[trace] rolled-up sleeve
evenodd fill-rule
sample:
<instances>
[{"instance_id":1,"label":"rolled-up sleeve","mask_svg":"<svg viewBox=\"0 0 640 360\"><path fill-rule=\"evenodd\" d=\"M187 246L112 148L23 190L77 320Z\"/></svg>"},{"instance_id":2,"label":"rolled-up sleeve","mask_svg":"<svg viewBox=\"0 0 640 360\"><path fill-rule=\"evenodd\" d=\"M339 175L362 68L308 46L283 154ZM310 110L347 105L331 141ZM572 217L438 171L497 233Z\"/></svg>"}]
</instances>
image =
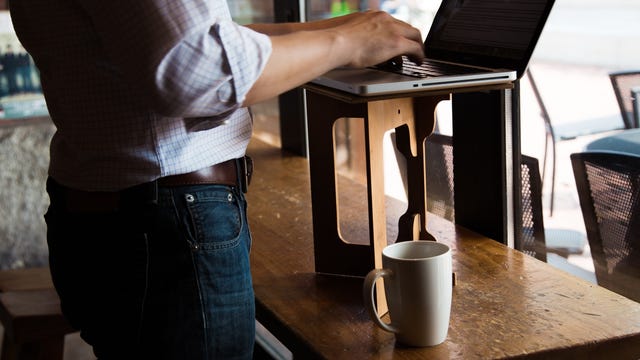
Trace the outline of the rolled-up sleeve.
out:
<instances>
[{"instance_id":1,"label":"rolled-up sleeve","mask_svg":"<svg viewBox=\"0 0 640 360\"><path fill-rule=\"evenodd\" d=\"M271 53L271 44L268 37L242 26L229 22L223 22L214 26L213 33L219 37L226 56L226 61L229 67L233 81L235 93L235 102L239 104L245 101L246 95L261 73Z\"/></svg>"},{"instance_id":2,"label":"rolled-up sleeve","mask_svg":"<svg viewBox=\"0 0 640 360\"><path fill-rule=\"evenodd\" d=\"M179 115L185 117L204 117L222 114L241 106L248 92L260 75L271 53L271 43L268 37L230 21L220 21L211 26L208 32L195 33L182 39L164 57L154 76L155 81L153 85L157 95L154 102L162 113L169 115Z\"/></svg>"},{"instance_id":3,"label":"rolled-up sleeve","mask_svg":"<svg viewBox=\"0 0 640 360\"><path fill-rule=\"evenodd\" d=\"M271 43L268 37L230 21L218 21L205 32L196 32L183 38L164 56L154 75L153 89L157 92L154 102L159 111L167 115L190 117L208 117L226 113L242 104L248 92L260 75L271 53Z\"/></svg>"}]
</instances>

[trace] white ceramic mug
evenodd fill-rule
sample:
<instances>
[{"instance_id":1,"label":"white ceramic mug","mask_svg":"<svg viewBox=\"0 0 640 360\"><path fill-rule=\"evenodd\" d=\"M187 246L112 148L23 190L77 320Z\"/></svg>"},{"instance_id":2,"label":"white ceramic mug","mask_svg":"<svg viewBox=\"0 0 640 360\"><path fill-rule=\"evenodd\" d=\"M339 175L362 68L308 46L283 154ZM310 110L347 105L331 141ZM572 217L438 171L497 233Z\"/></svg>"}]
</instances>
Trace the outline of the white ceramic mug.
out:
<instances>
[{"instance_id":1,"label":"white ceramic mug","mask_svg":"<svg viewBox=\"0 0 640 360\"><path fill-rule=\"evenodd\" d=\"M382 269L373 269L366 277L363 289L365 305L373 321L384 330L395 333L397 341L410 346L435 346L445 341L448 332L452 295L452 270L451 249L445 244L433 241L416 240L396 243L385 247L382 252ZM380 318L375 306L374 289L378 278L383 278L390 320L390 324L384 323Z\"/></svg>"}]
</instances>

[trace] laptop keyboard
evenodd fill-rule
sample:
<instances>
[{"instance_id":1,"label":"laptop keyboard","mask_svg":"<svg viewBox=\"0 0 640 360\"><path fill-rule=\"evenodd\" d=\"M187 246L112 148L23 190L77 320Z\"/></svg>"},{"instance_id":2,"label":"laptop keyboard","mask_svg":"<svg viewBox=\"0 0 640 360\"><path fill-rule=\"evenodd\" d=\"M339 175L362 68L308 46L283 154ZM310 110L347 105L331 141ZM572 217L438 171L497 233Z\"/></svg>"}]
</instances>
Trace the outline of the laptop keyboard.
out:
<instances>
[{"instance_id":1,"label":"laptop keyboard","mask_svg":"<svg viewBox=\"0 0 640 360\"><path fill-rule=\"evenodd\" d=\"M472 73L478 73L478 69L462 66L427 60L426 58L421 64L417 64L409 60L405 57L401 65L397 65L381 64L376 66L376 68L382 70L410 76L420 78L448 75L460 75Z\"/></svg>"}]
</instances>

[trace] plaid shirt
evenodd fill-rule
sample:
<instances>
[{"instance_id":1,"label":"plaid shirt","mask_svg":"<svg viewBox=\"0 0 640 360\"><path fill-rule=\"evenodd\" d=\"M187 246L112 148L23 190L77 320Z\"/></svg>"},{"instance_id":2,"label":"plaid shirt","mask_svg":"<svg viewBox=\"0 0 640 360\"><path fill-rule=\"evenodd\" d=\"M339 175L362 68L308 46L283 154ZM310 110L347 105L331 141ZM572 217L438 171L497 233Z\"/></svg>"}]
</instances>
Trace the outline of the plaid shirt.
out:
<instances>
[{"instance_id":1,"label":"plaid shirt","mask_svg":"<svg viewBox=\"0 0 640 360\"><path fill-rule=\"evenodd\" d=\"M249 111L241 106L246 94L260 74L271 52L271 44L268 37L232 22L226 0L134 0L20 0L11 2L12 21L22 43L33 57L40 72L42 85L50 115L57 128L51 144L50 175L60 183L77 189L108 191L118 190L164 176L189 172L243 155L251 135L252 123Z\"/></svg>"}]
</instances>

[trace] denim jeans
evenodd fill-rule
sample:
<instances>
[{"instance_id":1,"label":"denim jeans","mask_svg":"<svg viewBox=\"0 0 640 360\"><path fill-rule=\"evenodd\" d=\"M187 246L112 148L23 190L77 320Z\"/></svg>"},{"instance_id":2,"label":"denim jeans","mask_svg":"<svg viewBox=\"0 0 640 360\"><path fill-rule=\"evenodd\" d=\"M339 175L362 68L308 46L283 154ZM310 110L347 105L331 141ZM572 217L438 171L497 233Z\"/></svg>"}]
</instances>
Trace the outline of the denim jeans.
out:
<instances>
[{"instance_id":1,"label":"denim jeans","mask_svg":"<svg viewBox=\"0 0 640 360\"><path fill-rule=\"evenodd\" d=\"M55 286L60 296L63 313L74 327L81 331L81 337L90 344L98 359L248 359L252 357L255 335L255 306L249 263L251 239L246 216L246 203L243 193L236 188L222 185L204 185L158 188L158 204L137 204L107 212L73 212L65 203L64 188L50 179L47 186L51 203L46 215L51 270Z\"/></svg>"}]
</instances>

